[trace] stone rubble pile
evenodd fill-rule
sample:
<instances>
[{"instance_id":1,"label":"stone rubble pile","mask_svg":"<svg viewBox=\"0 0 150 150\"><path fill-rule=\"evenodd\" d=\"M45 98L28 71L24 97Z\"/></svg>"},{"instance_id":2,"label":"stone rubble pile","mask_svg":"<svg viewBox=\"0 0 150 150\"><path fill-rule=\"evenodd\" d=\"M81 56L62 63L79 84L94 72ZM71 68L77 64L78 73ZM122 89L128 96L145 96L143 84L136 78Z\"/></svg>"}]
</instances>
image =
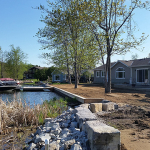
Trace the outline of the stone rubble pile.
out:
<instances>
[{"instance_id":1,"label":"stone rubble pile","mask_svg":"<svg viewBox=\"0 0 150 150\"><path fill-rule=\"evenodd\" d=\"M49 118L45 119L45 123L44 126L39 126L36 132L37 133L31 134L31 136L32 138L26 142L29 146L25 149L30 150L45 150L45 140L47 139L49 143L49 150L87 150L89 149L87 135L85 131L83 129L82 132L79 128L79 124L76 119L76 117L75 110L70 108L70 109L64 112L59 116L58 117L53 119Z\"/></svg>"},{"instance_id":2,"label":"stone rubble pile","mask_svg":"<svg viewBox=\"0 0 150 150\"><path fill-rule=\"evenodd\" d=\"M28 150L47 150L47 146L49 150L102 150L106 149L111 150L120 150L120 132L119 130L105 124L103 119L99 118L96 117L95 112L109 111L112 110L116 109L116 104L111 102L107 102L107 103L101 103L82 104L77 107L74 109L70 109L62 113L61 115L54 119L48 118L45 119L45 125L43 126L38 127L36 133L30 135L33 137L26 142L29 146L25 149ZM104 104L105 107L103 107L103 104Z\"/></svg>"}]
</instances>

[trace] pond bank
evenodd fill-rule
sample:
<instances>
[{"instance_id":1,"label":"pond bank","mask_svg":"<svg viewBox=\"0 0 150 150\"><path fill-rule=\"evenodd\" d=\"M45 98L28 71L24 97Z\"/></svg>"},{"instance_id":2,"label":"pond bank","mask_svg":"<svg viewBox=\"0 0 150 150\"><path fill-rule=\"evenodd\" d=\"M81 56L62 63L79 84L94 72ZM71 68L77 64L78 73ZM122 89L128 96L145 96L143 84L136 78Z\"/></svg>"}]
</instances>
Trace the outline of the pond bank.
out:
<instances>
[{"instance_id":1,"label":"pond bank","mask_svg":"<svg viewBox=\"0 0 150 150\"><path fill-rule=\"evenodd\" d=\"M14 140L17 144L14 145L20 144L20 139L19 140L18 136L20 137L20 131L24 133L26 132L25 129L29 130L31 127L31 131L32 130L39 125L44 123L44 119L47 117L55 117L59 115L65 110L68 108L67 103L67 102L62 99L58 100L54 99L49 101L44 101L42 105L38 104L33 107L31 107L26 103L22 103L22 101L16 101L16 100L7 103L1 100L0 101L0 124L1 142L0 144L3 148L3 142L4 144L6 140L7 146L10 145L11 145L12 138L14 138L18 140Z\"/></svg>"},{"instance_id":2,"label":"pond bank","mask_svg":"<svg viewBox=\"0 0 150 150\"><path fill-rule=\"evenodd\" d=\"M31 135L32 139L29 140L28 143L29 146L25 150L34 149L41 150L45 150L45 147L48 146L50 150L76 150L105 149L116 150L120 150L120 134L119 130L116 129L105 124L103 120L102 119L97 120L97 117L87 108L89 108L89 104L82 104L74 109L70 109L62 113L61 115L54 119L50 118L45 119L45 123L44 126L40 126L35 133Z\"/></svg>"}]
</instances>

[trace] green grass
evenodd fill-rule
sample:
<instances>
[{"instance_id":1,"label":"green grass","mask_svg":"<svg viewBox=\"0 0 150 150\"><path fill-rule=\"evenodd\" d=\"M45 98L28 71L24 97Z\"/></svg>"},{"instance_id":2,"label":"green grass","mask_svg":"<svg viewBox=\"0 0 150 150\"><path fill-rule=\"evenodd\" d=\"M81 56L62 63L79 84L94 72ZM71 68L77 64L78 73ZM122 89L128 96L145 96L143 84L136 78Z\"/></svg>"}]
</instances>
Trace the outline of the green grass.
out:
<instances>
[{"instance_id":1,"label":"green grass","mask_svg":"<svg viewBox=\"0 0 150 150\"><path fill-rule=\"evenodd\" d=\"M55 83L51 83L54 85L65 84L69 84L67 83L63 83L57 82Z\"/></svg>"},{"instance_id":2,"label":"green grass","mask_svg":"<svg viewBox=\"0 0 150 150\"><path fill-rule=\"evenodd\" d=\"M65 97L65 101L67 102L71 102L74 103L79 102L75 97L71 99L67 97Z\"/></svg>"},{"instance_id":3,"label":"green grass","mask_svg":"<svg viewBox=\"0 0 150 150\"><path fill-rule=\"evenodd\" d=\"M68 106L67 105L67 101L66 101L62 99L57 100L56 98L52 98L54 99L47 101L49 100L45 100L41 106L41 110L43 111L40 111L39 115L38 113L38 120L40 124L43 124L44 123L44 119L48 117L53 118L57 117L59 115L65 110L67 110Z\"/></svg>"}]
</instances>

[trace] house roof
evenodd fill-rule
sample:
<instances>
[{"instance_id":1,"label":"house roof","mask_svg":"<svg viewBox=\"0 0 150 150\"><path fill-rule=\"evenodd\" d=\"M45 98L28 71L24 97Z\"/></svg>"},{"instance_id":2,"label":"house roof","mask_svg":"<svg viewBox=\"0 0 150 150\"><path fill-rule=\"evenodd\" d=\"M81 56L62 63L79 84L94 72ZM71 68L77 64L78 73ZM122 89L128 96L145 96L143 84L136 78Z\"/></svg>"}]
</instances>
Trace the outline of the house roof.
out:
<instances>
[{"instance_id":1,"label":"house roof","mask_svg":"<svg viewBox=\"0 0 150 150\"><path fill-rule=\"evenodd\" d=\"M128 61L124 60L119 60L116 62L111 63L111 68L117 64L119 62L123 64L128 67L135 67L146 66L150 66L150 58L143 58L143 59L129 60ZM105 65L101 65L103 66L100 66L94 69L95 70L104 70Z\"/></svg>"},{"instance_id":2,"label":"house roof","mask_svg":"<svg viewBox=\"0 0 150 150\"><path fill-rule=\"evenodd\" d=\"M142 58L144 59L140 59L134 60L131 66L132 67L145 66L150 66L150 58Z\"/></svg>"},{"instance_id":3,"label":"house roof","mask_svg":"<svg viewBox=\"0 0 150 150\"><path fill-rule=\"evenodd\" d=\"M104 70L104 69L106 65L105 64L103 65L98 67L93 70ZM117 62L112 62L111 65L112 66Z\"/></svg>"},{"instance_id":4,"label":"house roof","mask_svg":"<svg viewBox=\"0 0 150 150\"><path fill-rule=\"evenodd\" d=\"M133 60L126 61L124 60L120 60L120 62L121 62L127 66L128 66L128 67L132 65L133 61Z\"/></svg>"}]
</instances>

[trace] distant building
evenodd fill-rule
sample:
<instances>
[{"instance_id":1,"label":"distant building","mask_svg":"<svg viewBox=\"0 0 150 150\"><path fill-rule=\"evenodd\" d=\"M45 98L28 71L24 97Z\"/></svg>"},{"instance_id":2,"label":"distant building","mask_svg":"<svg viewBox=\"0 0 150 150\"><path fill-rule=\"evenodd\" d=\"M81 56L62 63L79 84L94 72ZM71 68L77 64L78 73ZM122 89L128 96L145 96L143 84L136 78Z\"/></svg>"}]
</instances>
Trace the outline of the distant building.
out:
<instances>
[{"instance_id":1,"label":"distant building","mask_svg":"<svg viewBox=\"0 0 150 150\"><path fill-rule=\"evenodd\" d=\"M111 63L111 83L114 84L124 84L122 83L131 84L141 85L144 84L150 84L150 58L145 58L141 59L131 60L127 61L123 60L119 60L116 62ZM104 83L105 81L105 64L94 69L94 83Z\"/></svg>"},{"instance_id":2,"label":"distant building","mask_svg":"<svg viewBox=\"0 0 150 150\"><path fill-rule=\"evenodd\" d=\"M34 79L34 75L37 70L40 70L45 68L46 67L42 67L34 66L27 71L25 71L23 77L24 75L24 79Z\"/></svg>"},{"instance_id":3,"label":"distant building","mask_svg":"<svg viewBox=\"0 0 150 150\"><path fill-rule=\"evenodd\" d=\"M68 76L67 71L63 70L59 70L57 69L53 71L51 75L52 75L52 82L58 82L63 83L68 82Z\"/></svg>"}]
</instances>

